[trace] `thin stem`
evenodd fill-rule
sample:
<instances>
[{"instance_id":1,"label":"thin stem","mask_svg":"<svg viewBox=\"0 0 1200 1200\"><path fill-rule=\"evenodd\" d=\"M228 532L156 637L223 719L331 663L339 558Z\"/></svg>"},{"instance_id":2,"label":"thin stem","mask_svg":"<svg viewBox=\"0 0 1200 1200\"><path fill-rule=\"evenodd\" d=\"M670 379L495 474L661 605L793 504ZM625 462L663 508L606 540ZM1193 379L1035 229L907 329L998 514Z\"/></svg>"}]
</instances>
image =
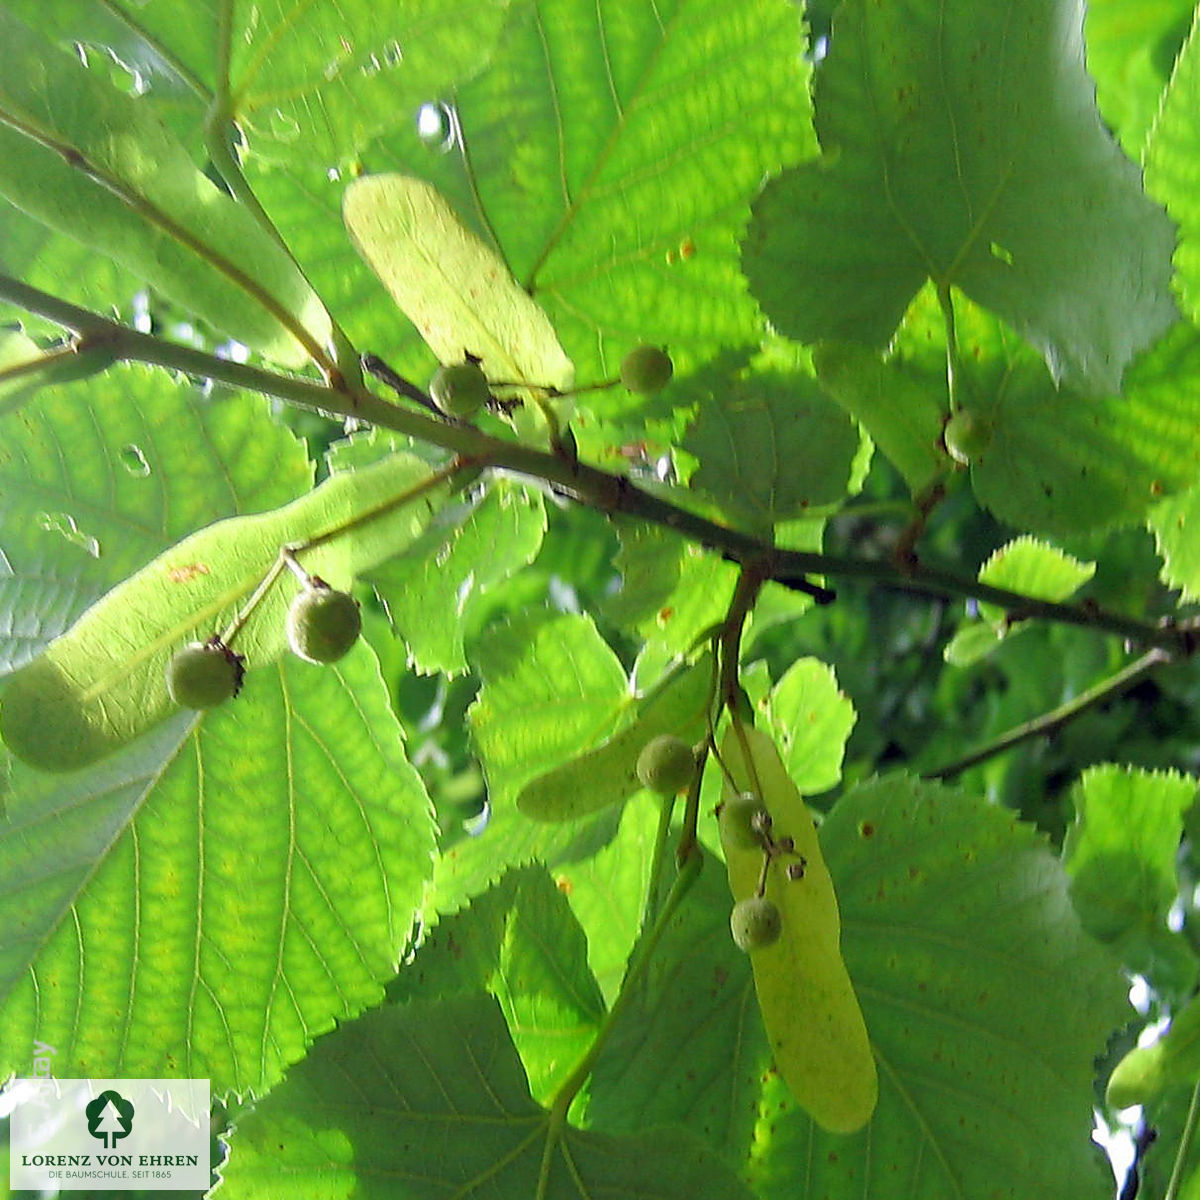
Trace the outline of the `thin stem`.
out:
<instances>
[{"instance_id":1,"label":"thin stem","mask_svg":"<svg viewBox=\"0 0 1200 1200\"><path fill-rule=\"evenodd\" d=\"M657 912L664 871L668 856L667 847L670 834L671 822L677 798L675 795L662 796L651 861L650 875L647 886L643 924Z\"/></svg>"},{"instance_id":2,"label":"thin stem","mask_svg":"<svg viewBox=\"0 0 1200 1200\"><path fill-rule=\"evenodd\" d=\"M232 644L255 610L263 600L286 565L285 553L281 551L279 556L235 618L221 635L221 641L227 648L232 648Z\"/></svg>"},{"instance_id":3,"label":"thin stem","mask_svg":"<svg viewBox=\"0 0 1200 1200\"><path fill-rule=\"evenodd\" d=\"M588 1049L556 1093L550 1109L552 1125L561 1125L572 1102L586 1081L612 1032L630 1002L643 973L677 908L695 881L701 868L702 856L694 853L681 865L673 884L652 926L635 951L621 988Z\"/></svg>"},{"instance_id":4,"label":"thin stem","mask_svg":"<svg viewBox=\"0 0 1200 1200\"><path fill-rule=\"evenodd\" d=\"M1168 1185L1163 1200L1177 1200L1183 1181L1192 1144L1194 1140L1200 1115L1200 1080L1194 1088Z\"/></svg>"},{"instance_id":5,"label":"thin stem","mask_svg":"<svg viewBox=\"0 0 1200 1200\"><path fill-rule=\"evenodd\" d=\"M1028 740L1050 735L1088 710L1117 695L1154 670L1172 660L1172 656L1161 648L1155 647L1108 678L1083 691L1079 695L1048 712L1018 725L985 744L944 766L923 774L925 779L949 779Z\"/></svg>"},{"instance_id":6,"label":"thin stem","mask_svg":"<svg viewBox=\"0 0 1200 1200\"><path fill-rule=\"evenodd\" d=\"M815 573L868 580L887 588L925 596L976 598L1004 608L1012 619L1040 618L1109 633L1181 656L1191 655L1197 644L1197 626L1191 622L1157 624L1104 610L1086 601L1076 605L1042 600L983 583L976 578L917 564L902 572L891 562L775 548L757 537L729 528L637 487L631 480L555 454L488 435L474 426L445 422L399 406L363 388L347 384L335 387L238 363L135 331L0 274L0 298L78 333L97 333L111 338L116 358L147 363L274 396L303 407L356 418L521 475L541 479L567 496L611 516L628 515L660 526L740 563L760 560L763 577L793 587Z\"/></svg>"}]
</instances>

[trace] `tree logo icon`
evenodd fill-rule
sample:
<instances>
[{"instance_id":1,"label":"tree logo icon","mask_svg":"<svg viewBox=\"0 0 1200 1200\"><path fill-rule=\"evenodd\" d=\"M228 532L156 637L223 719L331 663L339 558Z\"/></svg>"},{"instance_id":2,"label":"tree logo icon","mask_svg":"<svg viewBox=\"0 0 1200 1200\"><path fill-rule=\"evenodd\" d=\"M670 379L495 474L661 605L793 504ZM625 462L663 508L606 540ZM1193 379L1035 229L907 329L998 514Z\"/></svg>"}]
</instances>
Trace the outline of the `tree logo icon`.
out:
<instances>
[{"instance_id":1,"label":"tree logo icon","mask_svg":"<svg viewBox=\"0 0 1200 1200\"><path fill-rule=\"evenodd\" d=\"M112 1150L117 1140L126 1137L131 1132L134 1113L134 1104L112 1089L103 1092L84 1107L90 1135L103 1141L106 1149Z\"/></svg>"}]
</instances>

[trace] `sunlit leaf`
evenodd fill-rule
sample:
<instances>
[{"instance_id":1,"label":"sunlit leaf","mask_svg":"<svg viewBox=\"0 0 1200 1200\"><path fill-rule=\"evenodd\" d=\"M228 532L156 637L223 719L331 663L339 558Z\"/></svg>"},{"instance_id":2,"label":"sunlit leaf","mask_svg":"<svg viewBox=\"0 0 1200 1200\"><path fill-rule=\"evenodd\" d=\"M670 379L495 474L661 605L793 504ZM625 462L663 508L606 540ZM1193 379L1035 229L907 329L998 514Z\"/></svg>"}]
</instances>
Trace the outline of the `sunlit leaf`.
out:
<instances>
[{"instance_id":1,"label":"sunlit leaf","mask_svg":"<svg viewBox=\"0 0 1200 1200\"><path fill-rule=\"evenodd\" d=\"M690 744L702 738L712 701L714 680L711 660L706 656L638 701L631 720L605 743L526 783L517 796L519 811L537 820L556 821L575 820L626 798L641 787L636 769L639 756L648 742L662 734L680 737Z\"/></svg>"},{"instance_id":2,"label":"sunlit leaf","mask_svg":"<svg viewBox=\"0 0 1200 1200\"><path fill-rule=\"evenodd\" d=\"M56 1068L68 1076L210 1077L215 1091L257 1092L273 1084L316 1035L378 1000L404 943L432 866L433 825L425 790L406 760L378 668L364 647L333 667L317 668L290 658L256 675L236 702L199 718L180 714L105 763L76 774L49 777L18 766L7 824L0 825L0 868L7 883L0 900L7 933L0 959L0 1071L24 1070L35 1037L57 1047Z\"/></svg>"},{"instance_id":3,"label":"sunlit leaf","mask_svg":"<svg viewBox=\"0 0 1200 1200\"><path fill-rule=\"evenodd\" d=\"M1185 815L1196 797L1196 780L1174 772L1146 772L1109 764L1086 770L1076 790L1076 818L1065 847L1066 867L1071 876L1071 895L1085 927L1097 939L1116 946L1131 969L1153 974L1155 966L1188 976L1197 967L1182 935L1167 928L1167 914L1179 890L1175 864Z\"/></svg>"},{"instance_id":4,"label":"sunlit leaf","mask_svg":"<svg viewBox=\"0 0 1200 1200\"><path fill-rule=\"evenodd\" d=\"M224 332L289 365L300 365L327 346L331 327L323 306L283 249L243 206L236 204L195 168L185 150L151 113L7 13L0 11L0 29L7 49L0 67L0 193L23 211L61 233L69 234L106 254Z\"/></svg>"},{"instance_id":5,"label":"sunlit leaf","mask_svg":"<svg viewBox=\"0 0 1200 1200\"><path fill-rule=\"evenodd\" d=\"M1176 285L1185 313L1194 321L1200 320L1200 205L1197 201L1195 166L1200 149L1200 27L1194 20L1191 31L1176 63L1167 93L1157 117L1147 149L1147 186L1152 195L1163 202L1171 216L1179 224L1179 241L1174 260Z\"/></svg>"},{"instance_id":6,"label":"sunlit leaf","mask_svg":"<svg viewBox=\"0 0 1200 1200\"><path fill-rule=\"evenodd\" d=\"M499 1000L535 1096L547 1102L586 1050L606 1010L597 984L588 967L588 945L563 893L541 866L510 871L466 908L442 920L421 947L414 962L406 966L389 989L389 1000L405 1001L444 997L486 990Z\"/></svg>"}]
</instances>

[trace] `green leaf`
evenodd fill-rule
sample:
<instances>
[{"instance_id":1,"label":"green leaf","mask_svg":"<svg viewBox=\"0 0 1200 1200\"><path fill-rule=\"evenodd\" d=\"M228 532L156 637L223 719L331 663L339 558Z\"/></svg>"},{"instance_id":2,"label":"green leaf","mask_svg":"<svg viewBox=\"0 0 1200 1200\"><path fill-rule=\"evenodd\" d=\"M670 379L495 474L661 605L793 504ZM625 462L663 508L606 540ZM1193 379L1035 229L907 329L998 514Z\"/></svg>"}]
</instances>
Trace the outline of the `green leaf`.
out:
<instances>
[{"instance_id":1,"label":"green leaf","mask_svg":"<svg viewBox=\"0 0 1200 1200\"><path fill-rule=\"evenodd\" d=\"M173 711L164 676L167 663L180 646L225 629L277 561L280 547L336 531L374 511L380 515L322 543L303 555L303 567L339 589L419 535L428 517L428 498L396 507L394 501L431 477L426 464L399 453L366 469L334 475L315 491L274 512L219 521L181 541L106 594L42 654L13 676L0 701L0 732L11 751L44 770L71 770L93 762L144 732ZM297 589L294 579L285 571L286 579L276 578L237 637L236 648L253 667L271 662L285 649L285 613Z\"/></svg>"},{"instance_id":2,"label":"green leaf","mask_svg":"<svg viewBox=\"0 0 1200 1200\"><path fill-rule=\"evenodd\" d=\"M60 1049L54 1066L69 1076L210 1077L215 1092L259 1092L271 1086L317 1034L377 1001L403 947L432 869L434 835L430 806L418 776L406 761L383 681L369 652L360 647L334 667L317 668L290 658L256 675L235 704L198 718L178 714L153 734L87 772L46 777L16 766L9 823L0 827L1 910L7 935L0 958L0 1073L23 1069L35 1037Z\"/></svg>"},{"instance_id":3,"label":"green leaf","mask_svg":"<svg viewBox=\"0 0 1200 1200\"><path fill-rule=\"evenodd\" d=\"M442 363L460 362L468 352L478 357L490 380L564 388L570 384L574 372L545 313L514 280L502 258L467 227L433 186L412 176L385 174L360 178L345 190L343 208L346 224L358 250Z\"/></svg>"},{"instance_id":4,"label":"green leaf","mask_svg":"<svg viewBox=\"0 0 1200 1200\"><path fill-rule=\"evenodd\" d=\"M702 871L656 947L645 976L621 1014L597 1062L590 1087L589 1121L604 1132L633 1133L653 1124L680 1124L696 1134L734 1166L744 1163L752 1139L756 1104L770 1056L755 1002L749 959L735 947L729 932L730 895L719 864L706 854Z\"/></svg>"},{"instance_id":5,"label":"green leaf","mask_svg":"<svg viewBox=\"0 0 1200 1200\"><path fill-rule=\"evenodd\" d=\"M1066 867L1072 878L1071 895L1085 928L1098 939L1113 946L1129 969L1152 975L1168 971L1174 976L1195 974L1196 964L1181 934L1167 929L1167 912L1179 893L1176 862L1185 814L1196 797L1196 780L1173 772L1150 772L1108 764L1086 770L1075 792L1076 822L1070 829L1065 849Z\"/></svg>"},{"instance_id":6,"label":"green leaf","mask_svg":"<svg viewBox=\"0 0 1200 1200\"><path fill-rule=\"evenodd\" d=\"M1089 0L1085 15L1085 36L1088 72L1096 82L1098 106L1107 124L1116 132L1126 153L1137 162L1143 155L1148 133L1159 111L1174 55L1191 22L1194 0Z\"/></svg>"},{"instance_id":7,"label":"green leaf","mask_svg":"<svg viewBox=\"0 0 1200 1200\"><path fill-rule=\"evenodd\" d=\"M724 618L738 578L738 567L670 533L652 534L638 540L636 548L628 542L627 571L655 570L647 564L656 555L663 565L663 579L670 578L675 582L656 609L642 617L635 627L644 644L636 664L635 675L641 685L649 685L682 656L694 650L699 639L710 632ZM653 593L647 591L637 603L644 604Z\"/></svg>"},{"instance_id":8,"label":"green leaf","mask_svg":"<svg viewBox=\"0 0 1200 1200\"><path fill-rule=\"evenodd\" d=\"M727 355L711 368L691 377L676 391L678 401L696 405L697 413L680 445L701 462L689 485L715 498L723 509L758 531L769 530L778 523L844 499L850 489L851 473L860 442L853 423L834 405L811 377L804 374L738 369L736 355Z\"/></svg>"},{"instance_id":9,"label":"green leaf","mask_svg":"<svg viewBox=\"0 0 1200 1200\"><path fill-rule=\"evenodd\" d=\"M463 642L489 591L533 560L541 546L546 527L546 512L539 492L496 480L461 519L451 525L439 539L422 539L422 554L409 553L374 569L369 577L386 603L393 625L406 642L411 662L419 671L456 673L467 669Z\"/></svg>"},{"instance_id":10,"label":"green leaf","mask_svg":"<svg viewBox=\"0 0 1200 1200\"><path fill-rule=\"evenodd\" d=\"M468 178L477 208L471 221L490 230L517 278L549 314L583 382L615 377L623 353L642 341L667 346L680 367L703 361L724 345L758 342L762 321L740 278L737 241L763 177L813 151L801 13L788 0L740 0L736 6L677 0L655 6L596 5L589 0L543 0L515 11L489 68L457 91L453 102L461 138L440 164L417 167L450 191L469 147ZM605 414L643 404L641 399L616 390L583 400Z\"/></svg>"},{"instance_id":11,"label":"green leaf","mask_svg":"<svg viewBox=\"0 0 1200 1200\"><path fill-rule=\"evenodd\" d=\"M296 7L278 0L251 8L233 7L230 34L230 91L236 102L235 116L257 155L337 166L379 131L410 121L421 102L448 92L452 85L482 69L507 16L508 0L494 0L465 9L451 0L411 0L400 10L390 12L367 0L341 0L335 8L320 4ZM178 93L181 80L201 94L215 88L220 20L216 6L195 6L183 12L161 0L122 12L112 24L103 23L94 6L54 14L53 25L60 37L98 40L115 48L120 58L152 81L149 95ZM18 6L34 16L36 6L18 0Z\"/></svg>"},{"instance_id":12,"label":"green leaf","mask_svg":"<svg viewBox=\"0 0 1200 1200\"><path fill-rule=\"evenodd\" d=\"M803 341L844 340L884 348L924 280L957 287L1007 321L1044 356L1052 374L1090 390L1117 390L1126 363L1175 319L1169 289L1173 228L1161 210L1144 196L1135 166L1123 157L1100 122L1083 59L1081 0L1027 0L1013 7L968 0L950 8L925 0L916 4L851 2L841 6L815 88L816 123L825 157L772 180L756 202L742 260L753 291L779 331Z\"/></svg>"},{"instance_id":13,"label":"green leaf","mask_svg":"<svg viewBox=\"0 0 1200 1200\"><path fill-rule=\"evenodd\" d=\"M792 664L771 691L767 704L768 717L772 729L777 732L782 758L790 777L802 793L812 795L827 791L840 781L845 746L856 720L854 705L840 690L833 668L814 658L801 658Z\"/></svg>"},{"instance_id":14,"label":"green leaf","mask_svg":"<svg viewBox=\"0 0 1200 1200\"><path fill-rule=\"evenodd\" d=\"M1185 314L1193 321L1200 321L1200 204L1196 192L1195 166L1200 149L1200 45L1200 18L1193 18L1191 31L1177 61L1147 147L1146 162L1146 185L1151 194L1164 203L1169 213L1179 226L1179 240L1174 259L1176 288Z\"/></svg>"},{"instance_id":15,"label":"green leaf","mask_svg":"<svg viewBox=\"0 0 1200 1200\"><path fill-rule=\"evenodd\" d=\"M268 404L258 397L223 393L209 398L197 388L171 385L168 375L138 367L121 367L65 389L47 389L4 424L0 452L0 663L9 670L22 664L63 632L102 594L201 524L223 516L285 504L310 487L313 471L301 444L269 414Z\"/></svg>"},{"instance_id":16,"label":"green leaf","mask_svg":"<svg viewBox=\"0 0 1200 1200\"><path fill-rule=\"evenodd\" d=\"M569 899L570 905L586 936L588 962L608 1005L614 1001L626 972L629 955L640 932L653 859L660 807L647 795L623 806L619 828L610 842L589 857L560 867L555 874L557 885Z\"/></svg>"},{"instance_id":17,"label":"green leaf","mask_svg":"<svg viewBox=\"0 0 1200 1200\"><path fill-rule=\"evenodd\" d=\"M1054 601L1065 600L1095 575L1096 564L1079 560L1052 546L1028 535L1013 540L994 552L979 570L980 582L1022 593L1032 598ZM986 619L996 622L1004 619L1005 611L994 605L981 603L980 610Z\"/></svg>"},{"instance_id":18,"label":"green leaf","mask_svg":"<svg viewBox=\"0 0 1200 1200\"><path fill-rule=\"evenodd\" d=\"M442 920L423 943L414 962L404 968L389 991L389 1000L418 1000L487 990L498 999L536 1096L547 1101L586 1051L605 1013L604 1000L588 965L588 944L566 898L542 867L510 871L466 908Z\"/></svg>"},{"instance_id":19,"label":"green leaf","mask_svg":"<svg viewBox=\"0 0 1200 1200\"><path fill-rule=\"evenodd\" d=\"M638 701L627 723L606 742L527 782L516 798L521 813L534 819L553 822L577 820L626 798L642 787L635 770L639 755L651 738L666 734L677 735L692 744L704 734L714 691L713 663L707 655Z\"/></svg>"},{"instance_id":20,"label":"green leaf","mask_svg":"<svg viewBox=\"0 0 1200 1200\"><path fill-rule=\"evenodd\" d=\"M660 527L641 522L619 520L616 525L620 548L612 563L621 577L621 589L603 603L603 615L618 625L633 629L653 620L665 608L681 577L681 562L690 544Z\"/></svg>"},{"instance_id":21,"label":"green leaf","mask_svg":"<svg viewBox=\"0 0 1200 1200\"><path fill-rule=\"evenodd\" d=\"M1065 874L1040 837L1000 807L956 790L891 776L861 786L842 796L819 831L843 914L843 954L860 999L880 1071L880 1098L872 1123L852 1139L824 1134L769 1081L760 1108L760 1152L752 1162L750 1181L763 1200L795 1196L797 1163L806 1164L807 1194L851 1200L880 1180L903 1180L903 1191L930 1200L983 1196L1012 1200L1041 1196L1095 1200L1111 1195L1111 1180L1091 1146L1093 1060L1124 1013L1126 986L1113 961L1082 932L1070 902Z\"/></svg>"},{"instance_id":22,"label":"green leaf","mask_svg":"<svg viewBox=\"0 0 1200 1200\"><path fill-rule=\"evenodd\" d=\"M113 365L115 358L114 349L104 344L84 347L65 342L44 351L24 334L16 331L0 331L0 417L25 405L42 387L56 386L89 378Z\"/></svg>"},{"instance_id":23,"label":"green leaf","mask_svg":"<svg viewBox=\"0 0 1200 1200\"><path fill-rule=\"evenodd\" d=\"M1117 1109L1152 1102L1168 1087L1194 1084L1200 1076L1200 999L1192 998L1171 1020L1169 1029L1156 1041L1148 1046L1137 1046L1122 1058L1111 1075L1106 1090L1106 1100Z\"/></svg>"},{"instance_id":24,"label":"green leaf","mask_svg":"<svg viewBox=\"0 0 1200 1200\"><path fill-rule=\"evenodd\" d=\"M1200 520L1200 486L1194 486L1183 492L1160 502L1151 509L1147 523L1155 536L1158 551L1163 561L1161 577L1168 586L1180 589L1182 601L1189 602L1200 598L1200 540L1194 536L1194 528Z\"/></svg>"},{"instance_id":25,"label":"green leaf","mask_svg":"<svg viewBox=\"0 0 1200 1200\"><path fill-rule=\"evenodd\" d=\"M995 429L989 451L972 464L972 484L981 502L1001 518L1033 530L1066 534L1140 520L1156 497L1177 491L1193 482L1200 443L1200 339L1192 328L1181 324L1130 368L1123 395L1099 397L1055 390L1041 365L1014 360L994 394L990 416Z\"/></svg>"},{"instance_id":26,"label":"green leaf","mask_svg":"<svg viewBox=\"0 0 1200 1200\"><path fill-rule=\"evenodd\" d=\"M873 440L902 475L914 495L924 490L948 467L941 441L945 413L943 388L931 384L931 379L900 361L882 361L876 352L850 344L824 343L813 354L818 379L829 394L866 428Z\"/></svg>"},{"instance_id":27,"label":"green leaf","mask_svg":"<svg viewBox=\"0 0 1200 1200\"><path fill-rule=\"evenodd\" d=\"M150 112L6 12L0 11L0 33L7 49L0 67L0 194L34 218L105 253L189 311L281 363L298 367L323 350L330 337L329 316L285 251L245 208L235 203L194 167L186 151Z\"/></svg>"},{"instance_id":28,"label":"green leaf","mask_svg":"<svg viewBox=\"0 0 1200 1200\"><path fill-rule=\"evenodd\" d=\"M491 804L497 808L514 800L526 782L591 747L608 735L634 702L622 666L587 616L551 613L534 610L488 630L475 652L475 665L484 682L469 715L474 742L487 776Z\"/></svg>"},{"instance_id":29,"label":"green leaf","mask_svg":"<svg viewBox=\"0 0 1200 1200\"><path fill-rule=\"evenodd\" d=\"M615 1137L557 1125L533 1100L499 1008L489 997L471 996L380 1009L322 1042L286 1082L238 1124L221 1188L232 1199L293 1194L298 1186L308 1195L357 1195L366 1200L428 1200L455 1195L630 1198L651 1195L666 1200L751 1200L747 1188L696 1139L679 1130ZM353 1102L332 1107L329 1097L345 1095L353 1080Z\"/></svg>"}]
</instances>

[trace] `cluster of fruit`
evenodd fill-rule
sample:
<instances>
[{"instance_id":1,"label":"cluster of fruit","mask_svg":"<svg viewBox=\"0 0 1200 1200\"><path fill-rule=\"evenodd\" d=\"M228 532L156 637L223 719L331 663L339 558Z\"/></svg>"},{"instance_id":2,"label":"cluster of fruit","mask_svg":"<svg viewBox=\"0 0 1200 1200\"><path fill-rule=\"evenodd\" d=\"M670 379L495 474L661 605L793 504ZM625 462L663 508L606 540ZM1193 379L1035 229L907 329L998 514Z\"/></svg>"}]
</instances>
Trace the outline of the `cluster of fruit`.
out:
<instances>
[{"instance_id":1,"label":"cluster of fruit","mask_svg":"<svg viewBox=\"0 0 1200 1200\"><path fill-rule=\"evenodd\" d=\"M771 817L760 796L753 792L742 792L722 802L717 811L724 842L745 849L758 849L764 853L763 873L756 894L735 903L730 920L733 941L745 952L771 945L779 939L782 929L782 917L778 906L765 896L766 873L770 862L781 856L795 856L785 869L788 880L802 879L806 865L803 856L797 855L792 837L773 838ZM636 773L643 786L662 795L676 795L694 780L697 764L696 752L685 740L673 735L660 735L646 743L637 761Z\"/></svg>"},{"instance_id":2,"label":"cluster of fruit","mask_svg":"<svg viewBox=\"0 0 1200 1200\"><path fill-rule=\"evenodd\" d=\"M429 386L430 397L441 413L458 420L465 420L474 416L492 400L491 386L476 357L468 356L464 361L441 366L434 375ZM619 382L630 391L649 395L664 388L673 375L673 363L667 352L658 347L644 344L636 347L624 356L619 368L619 379L601 386Z\"/></svg>"},{"instance_id":3,"label":"cluster of fruit","mask_svg":"<svg viewBox=\"0 0 1200 1200\"><path fill-rule=\"evenodd\" d=\"M289 607L286 628L288 643L294 653L310 663L327 664L342 658L358 639L362 625L360 608L353 596L333 588L316 576L310 576ZM206 641L190 643L175 654L168 665L166 673L167 689L173 701L183 707L194 709L211 708L237 695L244 677L244 658L233 651L219 635L214 635Z\"/></svg>"}]
</instances>

